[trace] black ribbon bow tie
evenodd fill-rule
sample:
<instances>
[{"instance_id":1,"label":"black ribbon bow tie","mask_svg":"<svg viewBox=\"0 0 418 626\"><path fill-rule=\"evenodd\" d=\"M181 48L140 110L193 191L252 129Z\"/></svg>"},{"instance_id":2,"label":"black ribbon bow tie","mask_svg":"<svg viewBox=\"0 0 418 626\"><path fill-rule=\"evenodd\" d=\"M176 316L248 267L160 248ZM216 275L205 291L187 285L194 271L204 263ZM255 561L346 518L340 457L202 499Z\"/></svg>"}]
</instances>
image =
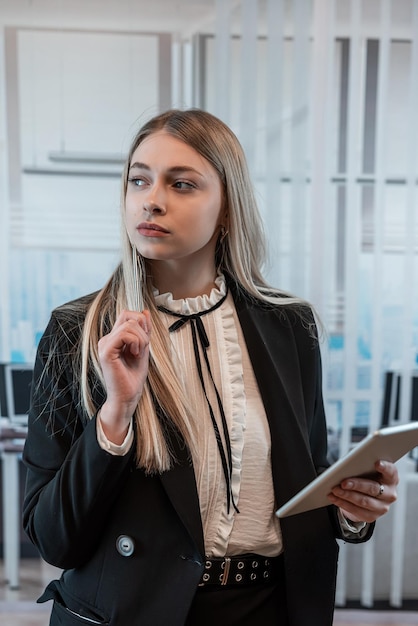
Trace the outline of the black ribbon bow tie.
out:
<instances>
[{"instance_id":1,"label":"black ribbon bow tie","mask_svg":"<svg viewBox=\"0 0 418 626\"><path fill-rule=\"evenodd\" d=\"M198 373L201 385L208 407L212 423L221 460L226 483L227 499L227 510L229 514L231 504L237 513L240 513L234 501L231 484L232 468L232 454L229 433L225 414L221 398L213 377L207 353L210 344L208 338L203 322L201 318L215 310L221 306L227 297L227 292L214 306L207 310L191 314L182 314L174 312L162 306L156 307L161 311L169 315L179 318L176 322L169 326L169 332L174 332L181 328L185 324L189 323L191 328L193 346ZM226 450L225 450L217 421L205 387L199 348L198 339L200 344L209 377L215 392L221 418L222 428Z\"/></svg>"}]
</instances>

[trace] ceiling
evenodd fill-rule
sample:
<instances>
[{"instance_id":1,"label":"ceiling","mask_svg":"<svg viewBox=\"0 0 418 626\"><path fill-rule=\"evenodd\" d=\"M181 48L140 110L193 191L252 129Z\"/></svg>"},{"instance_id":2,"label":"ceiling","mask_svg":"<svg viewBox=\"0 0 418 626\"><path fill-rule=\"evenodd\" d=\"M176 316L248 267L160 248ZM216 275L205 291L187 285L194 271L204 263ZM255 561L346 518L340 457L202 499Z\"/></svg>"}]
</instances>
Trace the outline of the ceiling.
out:
<instances>
[{"instance_id":1,"label":"ceiling","mask_svg":"<svg viewBox=\"0 0 418 626\"><path fill-rule=\"evenodd\" d=\"M213 30L216 0L0 0L0 25L38 27L92 28L142 31L171 32L187 35L196 32L209 32Z\"/></svg>"},{"instance_id":2,"label":"ceiling","mask_svg":"<svg viewBox=\"0 0 418 626\"><path fill-rule=\"evenodd\" d=\"M36 28L110 30L144 32L168 32L176 34L184 40L196 33L214 33L216 29L216 11L218 0L0 0L0 26L10 26ZM417 0L396 0L392 1L392 33L395 38L409 37L412 23L412 6ZM371 34L374 30L379 37L381 7L385 4L380 0L360 0L362 22ZM335 16L341 30L340 36L345 36L350 23L350 9L353 0L335 0ZM240 11L242 0L223 0L231 9L231 32L239 33L241 26ZM257 4L259 32L263 33L268 28L266 14L267 0L258 0ZM291 33L291 28L294 0L283 0L285 18Z\"/></svg>"}]
</instances>

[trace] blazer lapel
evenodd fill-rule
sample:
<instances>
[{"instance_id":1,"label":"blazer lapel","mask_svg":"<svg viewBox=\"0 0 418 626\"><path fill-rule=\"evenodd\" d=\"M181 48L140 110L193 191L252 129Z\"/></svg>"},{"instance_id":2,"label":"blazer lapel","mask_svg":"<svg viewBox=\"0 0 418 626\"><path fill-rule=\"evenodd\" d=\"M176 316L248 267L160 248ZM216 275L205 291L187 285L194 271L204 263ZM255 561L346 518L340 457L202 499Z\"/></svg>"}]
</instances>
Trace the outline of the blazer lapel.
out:
<instances>
[{"instance_id":1,"label":"blazer lapel","mask_svg":"<svg viewBox=\"0 0 418 626\"><path fill-rule=\"evenodd\" d=\"M303 399L303 388L298 360L304 356L298 354L290 322L287 315L282 316L275 310L252 303L242 297L235 296L235 304L247 347L264 405L270 428L272 445L272 468L277 504L281 505L317 475L311 457L305 418L305 409Z\"/></svg>"}]
</instances>

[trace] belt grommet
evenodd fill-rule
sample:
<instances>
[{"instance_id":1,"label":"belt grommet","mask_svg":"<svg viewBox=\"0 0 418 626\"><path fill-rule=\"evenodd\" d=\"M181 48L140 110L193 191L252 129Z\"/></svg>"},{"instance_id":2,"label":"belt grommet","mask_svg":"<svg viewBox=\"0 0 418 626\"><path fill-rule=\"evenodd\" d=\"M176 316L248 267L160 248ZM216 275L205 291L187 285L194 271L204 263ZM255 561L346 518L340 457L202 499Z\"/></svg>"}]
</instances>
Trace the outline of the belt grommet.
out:
<instances>
[{"instance_id":1,"label":"belt grommet","mask_svg":"<svg viewBox=\"0 0 418 626\"><path fill-rule=\"evenodd\" d=\"M257 568L259 564L258 563L258 562L254 560L252 563L252 565L253 569Z\"/></svg>"},{"instance_id":2,"label":"belt grommet","mask_svg":"<svg viewBox=\"0 0 418 626\"><path fill-rule=\"evenodd\" d=\"M241 582L242 580L242 575L240 574L236 574L235 578L236 582Z\"/></svg>"},{"instance_id":3,"label":"belt grommet","mask_svg":"<svg viewBox=\"0 0 418 626\"><path fill-rule=\"evenodd\" d=\"M210 578L210 575L208 573L204 573L202 579L204 582L208 582Z\"/></svg>"},{"instance_id":4,"label":"belt grommet","mask_svg":"<svg viewBox=\"0 0 418 626\"><path fill-rule=\"evenodd\" d=\"M257 573L256 575L253 571L250 576L251 580L255 580L257 577Z\"/></svg>"},{"instance_id":5,"label":"belt grommet","mask_svg":"<svg viewBox=\"0 0 418 626\"><path fill-rule=\"evenodd\" d=\"M269 573L268 571L264 571L263 573L263 577L266 579L270 578L269 577Z\"/></svg>"},{"instance_id":6,"label":"belt grommet","mask_svg":"<svg viewBox=\"0 0 418 626\"><path fill-rule=\"evenodd\" d=\"M205 564L205 569L209 569L213 566L212 565L211 561L206 561Z\"/></svg>"},{"instance_id":7,"label":"belt grommet","mask_svg":"<svg viewBox=\"0 0 418 626\"><path fill-rule=\"evenodd\" d=\"M243 569L245 565L244 562L240 561L239 561L237 565L238 569Z\"/></svg>"}]
</instances>

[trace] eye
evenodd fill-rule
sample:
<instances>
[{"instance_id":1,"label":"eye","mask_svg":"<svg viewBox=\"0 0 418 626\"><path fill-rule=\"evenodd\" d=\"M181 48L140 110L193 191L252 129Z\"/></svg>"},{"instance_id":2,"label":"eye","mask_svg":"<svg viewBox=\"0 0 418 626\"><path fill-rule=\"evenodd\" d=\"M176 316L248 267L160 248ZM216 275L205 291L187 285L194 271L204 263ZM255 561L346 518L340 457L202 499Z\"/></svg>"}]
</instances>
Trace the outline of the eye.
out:
<instances>
[{"instance_id":1,"label":"eye","mask_svg":"<svg viewBox=\"0 0 418 626\"><path fill-rule=\"evenodd\" d=\"M173 187L180 190L185 191L191 190L196 188L196 185L190 181L178 180L173 183Z\"/></svg>"},{"instance_id":2,"label":"eye","mask_svg":"<svg viewBox=\"0 0 418 626\"><path fill-rule=\"evenodd\" d=\"M140 177L131 177L129 178L128 179L128 183L138 187L141 187L147 184L147 182L144 178Z\"/></svg>"}]
</instances>

